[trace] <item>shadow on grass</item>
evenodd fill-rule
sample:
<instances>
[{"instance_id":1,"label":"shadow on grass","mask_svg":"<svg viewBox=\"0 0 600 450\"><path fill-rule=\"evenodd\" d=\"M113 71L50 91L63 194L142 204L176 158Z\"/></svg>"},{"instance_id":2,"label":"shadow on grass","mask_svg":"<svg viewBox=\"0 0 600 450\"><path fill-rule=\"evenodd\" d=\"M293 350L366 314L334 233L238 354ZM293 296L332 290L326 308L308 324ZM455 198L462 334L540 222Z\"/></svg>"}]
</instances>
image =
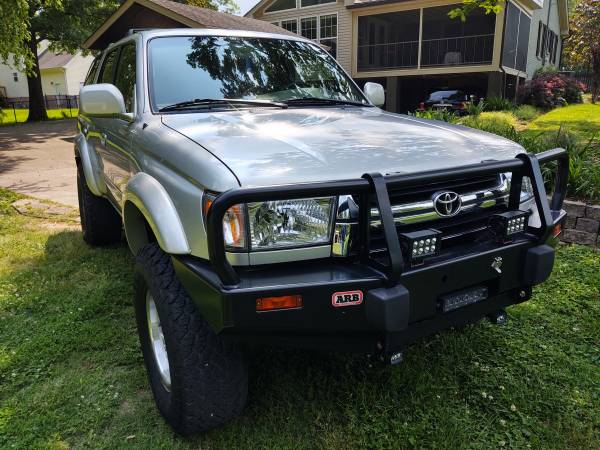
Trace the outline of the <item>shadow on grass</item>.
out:
<instances>
[{"instance_id":1,"label":"shadow on grass","mask_svg":"<svg viewBox=\"0 0 600 450\"><path fill-rule=\"evenodd\" d=\"M220 429L187 439L176 436L158 415L150 395L138 346L131 298L133 260L124 246L95 250L82 243L80 232L64 231L42 240L43 253L23 260L0 278L5 295L0 295L0 366L2 406L0 410L0 447L16 442L24 448L52 442L74 447L116 448L127 444L142 448L349 448L480 447L545 448L567 444L576 448L591 448L595 439L593 424L599 409L589 407L591 368L573 360L574 347L586 352L577 339L564 341L571 323L555 327L555 312L548 310L546 296L532 300L539 310L525 305L517 306L508 326L499 328L483 322L459 332L446 332L417 343L408 350L404 363L395 367L372 365L363 357L340 354L264 348L250 354L250 386L248 406L241 416ZM575 313L571 312L561 320L568 321ZM574 400L573 389L582 394Z\"/></svg>"}]
</instances>

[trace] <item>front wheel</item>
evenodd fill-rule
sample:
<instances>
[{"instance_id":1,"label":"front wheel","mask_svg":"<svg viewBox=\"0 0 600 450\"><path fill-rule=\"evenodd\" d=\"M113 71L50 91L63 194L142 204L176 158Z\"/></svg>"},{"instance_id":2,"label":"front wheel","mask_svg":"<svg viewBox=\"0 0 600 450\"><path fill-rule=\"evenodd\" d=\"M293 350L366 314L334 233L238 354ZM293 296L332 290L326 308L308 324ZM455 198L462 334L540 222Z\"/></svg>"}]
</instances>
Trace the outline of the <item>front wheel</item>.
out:
<instances>
[{"instance_id":1,"label":"front wheel","mask_svg":"<svg viewBox=\"0 0 600 450\"><path fill-rule=\"evenodd\" d=\"M155 244L148 244L139 251L136 262L135 285L135 306L137 323L141 346L150 383L158 409L168 423L178 432L186 435L207 430L222 424L241 413L246 403L248 378L246 366L240 353L211 330L208 324L201 316L175 275L170 257Z\"/></svg>"},{"instance_id":2,"label":"front wheel","mask_svg":"<svg viewBox=\"0 0 600 450\"><path fill-rule=\"evenodd\" d=\"M107 199L94 195L88 187L83 170L79 162L77 165L77 177L78 199L82 231L84 241L90 245L95 246L100 246L114 244L120 242L122 237L122 225L120 216Z\"/></svg>"}]
</instances>

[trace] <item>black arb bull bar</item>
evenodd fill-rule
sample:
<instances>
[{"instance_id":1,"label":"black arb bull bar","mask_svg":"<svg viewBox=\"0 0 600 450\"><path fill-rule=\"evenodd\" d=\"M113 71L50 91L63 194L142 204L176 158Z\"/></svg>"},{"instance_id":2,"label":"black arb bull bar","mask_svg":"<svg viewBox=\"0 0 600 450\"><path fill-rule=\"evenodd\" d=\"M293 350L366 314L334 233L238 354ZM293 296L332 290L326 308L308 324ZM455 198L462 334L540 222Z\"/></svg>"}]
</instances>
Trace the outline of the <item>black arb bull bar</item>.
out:
<instances>
[{"instance_id":1,"label":"black arb bull bar","mask_svg":"<svg viewBox=\"0 0 600 450\"><path fill-rule=\"evenodd\" d=\"M377 273L378 284L369 284L365 303L369 303L372 296L384 306L375 311L366 310L366 315L382 317L369 317L369 322L379 324L372 329L388 334L405 330L408 326L408 300L404 302L406 307L388 309L385 301L387 297L409 296L409 292L400 282L405 269L404 259L391 208L388 190L396 192L405 188L471 177L481 177L504 173L512 173L508 210L519 210L523 177L530 177L541 225L537 228L528 227L527 232L527 249L551 249L545 245L552 236L555 225L562 220L561 207L566 194L568 175L568 156L564 149L556 149L537 154L520 154L509 160L485 162L478 164L412 174L386 176L376 173L366 174L360 179L254 188L242 188L228 191L218 196L211 205L207 218L208 251L211 265L202 270L205 280L218 295L208 309L212 312L218 310L217 329L229 328L236 330L238 324L235 320L223 319L222 315L236 316L232 311L237 305L227 304L225 298L238 293L248 286L227 260L222 223L226 211L236 204L317 197L347 195L357 196L359 205L358 246L359 257L346 265L360 268L352 273ZM373 201L379 210L389 261L389 265L383 265L370 257L370 212ZM549 204L540 165L555 161L557 165L552 198ZM423 330L420 334L424 335L455 324L446 318L440 322ZM545 273L538 277L545 279L552 267L554 254L552 250L550 268L531 268ZM339 267L341 258L319 263ZM399 314L405 316L404 320L393 319L395 324L390 325L390 317ZM406 339L396 339L395 346L404 345ZM535 277L522 285L537 284ZM516 245L506 245L506 251L517 249ZM310 333L310 327L303 325L301 331ZM326 289L335 289L335 283L331 282ZM248 308L243 317L252 315ZM256 329L251 327L248 334L253 334ZM294 277L286 278L293 284ZM484 315L490 311L480 309ZM316 324L320 319L312 317ZM528 270L526 261L524 271ZM242 274L246 269L240 268Z\"/></svg>"}]
</instances>

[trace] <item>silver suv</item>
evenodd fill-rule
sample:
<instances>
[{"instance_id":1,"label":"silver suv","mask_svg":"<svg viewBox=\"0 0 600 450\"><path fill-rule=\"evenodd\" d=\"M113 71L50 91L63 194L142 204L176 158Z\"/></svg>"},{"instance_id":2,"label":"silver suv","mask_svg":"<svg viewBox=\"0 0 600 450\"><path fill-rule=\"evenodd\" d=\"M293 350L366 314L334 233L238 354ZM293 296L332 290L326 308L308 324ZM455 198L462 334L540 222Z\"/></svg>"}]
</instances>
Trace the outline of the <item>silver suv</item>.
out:
<instances>
[{"instance_id":1,"label":"silver suv","mask_svg":"<svg viewBox=\"0 0 600 450\"><path fill-rule=\"evenodd\" d=\"M565 152L559 149L531 156L513 142L473 129L384 112L384 87L368 82L362 91L321 46L300 37L238 31L181 29L135 32L107 48L95 62L82 89L75 150L83 239L92 246L120 242L123 233L136 260L134 300L142 352L157 406L167 421L180 433L188 434L220 425L243 410L247 394L247 368L240 349L255 343L366 353L390 363L398 363L410 342L423 336L488 317L501 324L505 319L504 307L529 299L532 287L546 279L552 270L555 244L565 215L561 208L567 181ZM557 169L552 200L548 201L540 165L553 160Z\"/></svg>"}]
</instances>

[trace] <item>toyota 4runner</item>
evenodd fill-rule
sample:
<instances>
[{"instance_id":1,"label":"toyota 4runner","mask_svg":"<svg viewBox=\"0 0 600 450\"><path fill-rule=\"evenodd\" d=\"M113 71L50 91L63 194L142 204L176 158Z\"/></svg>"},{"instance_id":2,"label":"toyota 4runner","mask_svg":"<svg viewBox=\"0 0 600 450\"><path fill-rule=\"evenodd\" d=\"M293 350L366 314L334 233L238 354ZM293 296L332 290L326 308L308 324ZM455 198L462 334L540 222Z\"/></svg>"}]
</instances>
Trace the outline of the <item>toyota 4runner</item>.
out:
<instances>
[{"instance_id":1,"label":"toyota 4runner","mask_svg":"<svg viewBox=\"0 0 600 450\"><path fill-rule=\"evenodd\" d=\"M505 307L530 299L532 287L546 280L553 268L555 244L565 215L561 208L566 188L567 158L561 148L532 156L512 141L464 127L389 113L379 108L385 101L383 86L367 82L363 92L322 47L301 37L240 31L179 29L135 32L109 47L94 62L80 96L81 104L75 150L83 238L93 246L121 241L123 228L127 242L136 259L134 302L142 352L158 409L175 430L186 435L222 424L243 410L247 393L247 371L239 343L279 344L308 348L361 352L395 363L412 340L489 316L503 321ZM553 196L549 202L544 183L553 183ZM539 166L553 162L544 173Z\"/></svg>"}]
</instances>

